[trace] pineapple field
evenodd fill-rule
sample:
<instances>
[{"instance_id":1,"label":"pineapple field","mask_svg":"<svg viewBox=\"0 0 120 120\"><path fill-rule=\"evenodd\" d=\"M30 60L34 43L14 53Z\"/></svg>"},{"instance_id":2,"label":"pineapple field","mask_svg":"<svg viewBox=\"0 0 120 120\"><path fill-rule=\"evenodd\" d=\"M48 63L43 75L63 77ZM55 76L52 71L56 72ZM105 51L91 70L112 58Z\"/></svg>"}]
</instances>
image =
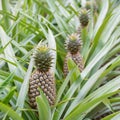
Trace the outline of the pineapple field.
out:
<instances>
[{"instance_id":1,"label":"pineapple field","mask_svg":"<svg viewBox=\"0 0 120 120\"><path fill-rule=\"evenodd\" d=\"M0 120L120 120L120 0L0 0Z\"/></svg>"}]
</instances>

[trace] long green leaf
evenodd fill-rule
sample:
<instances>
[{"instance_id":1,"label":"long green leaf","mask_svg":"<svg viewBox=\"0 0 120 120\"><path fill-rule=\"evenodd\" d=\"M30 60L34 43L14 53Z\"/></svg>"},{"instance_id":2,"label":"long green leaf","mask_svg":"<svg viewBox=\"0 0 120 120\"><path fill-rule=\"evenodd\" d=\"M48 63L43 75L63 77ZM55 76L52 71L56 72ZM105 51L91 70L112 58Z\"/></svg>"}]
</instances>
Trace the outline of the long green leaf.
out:
<instances>
[{"instance_id":1,"label":"long green leaf","mask_svg":"<svg viewBox=\"0 0 120 120\"><path fill-rule=\"evenodd\" d=\"M14 120L23 120L23 118L22 118L13 110L12 109L12 108L6 105L1 102L0 103L0 110L8 114L8 116L12 118Z\"/></svg>"},{"instance_id":2,"label":"long green leaf","mask_svg":"<svg viewBox=\"0 0 120 120\"><path fill-rule=\"evenodd\" d=\"M8 94L2 101L4 104L8 104L8 103L13 96L15 92L16 88L17 87L13 87Z\"/></svg>"},{"instance_id":3,"label":"long green leaf","mask_svg":"<svg viewBox=\"0 0 120 120\"><path fill-rule=\"evenodd\" d=\"M76 68L75 68L71 70L68 74L63 83L59 89L57 93L56 101L56 105L57 105L61 98L65 89L67 86L72 76L76 70ZM52 118L54 116L56 108L54 108L53 111L53 115Z\"/></svg>"},{"instance_id":4,"label":"long green leaf","mask_svg":"<svg viewBox=\"0 0 120 120\"><path fill-rule=\"evenodd\" d=\"M36 99L38 110L39 116L39 120L51 120L51 112L50 107L48 101L46 97L43 93L41 89L40 91L40 96L36 97Z\"/></svg>"},{"instance_id":5,"label":"long green leaf","mask_svg":"<svg viewBox=\"0 0 120 120\"><path fill-rule=\"evenodd\" d=\"M52 64L52 68L51 69L53 73L54 73L56 66L56 58L57 54L56 49L56 43L53 33L52 32L48 27L48 36L46 36L48 41L49 49L50 47L53 57ZM52 43L52 44L51 45L51 43Z\"/></svg>"},{"instance_id":6,"label":"long green leaf","mask_svg":"<svg viewBox=\"0 0 120 120\"><path fill-rule=\"evenodd\" d=\"M112 62L116 61L114 60L112 61L106 65L104 66L93 75L92 75L83 87L78 94L75 100L73 101L66 114L70 113L71 110L76 106L78 102L82 100L87 94L89 91L93 86L98 79L107 67L111 64L112 64Z\"/></svg>"},{"instance_id":7,"label":"long green leaf","mask_svg":"<svg viewBox=\"0 0 120 120\"><path fill-rule=\"evenodd\" d=\"M110 50L115 44L115 41L114 40L116 39L112 38L110 39L112 40L107 43L106 44L98 53L97 55L96 53L96 55L86 67L81 74L81 78L82 76L83 78L89 73L93 66L95 66L98 61L102 59L100 58L103 58Z\"/></svg>"},{"instance_id":8,"label":"long green leaf","mask_svg":"<svg viewBox=\"0 0 120 120\"><path fill-rule=\"evenodd\" d=\"M12 62L15 63L16 61L15 56L14 58L15 55L12 47L10 43L9 43L10 39L9 35L8 37L7 35L2 27L0 25L0 37L2 44L3 47L8 43L10 44L8 45L7 46L4 51L4 52L6 59L7 59ZM16 68L15 66L8 63L9 68L12 73Z\"/></svg>"},{"instance_id":9,"label":"long green leaf","mask_svg":"<svg viewBox=\"0 0 120 120\"><path fill-rule=\"evenodd\" d=\"M109 5L109 0L107 0L103 2L102 9L97 20L97 24L96 22L95 26L93 34L94 32L94 36L98 31L104 20L108 11Z\"/></svg>"},{"instance_id":10,"label":"long green leaf","mask_svg":"<svg viewBox=\"0 0 120 120\"><path fill-rule=\"evenodd\" d=\"M0 84L0 92L13 80L14 74L15 73L11 73L7 78L5 81L4 80L2 84Z\"/></svg>"},{"instance_id":11,"label":"long green leaf","mask_svg":"<svg viewBox=\"0 0 120 120\"><path fill-rule=\"evenodd\" d=\"M27 71L27 72L22 85L19 93L16 105L18 108L18 113L22 114L21 113L19 110L20 108L21 110L24 106L24 104L28 90L29 84L29 80L32 70L34 62L33 64L33 59L32 57Z\"/></svg>"},{"instance_id":12,"label":"long green leaf","mask_svg":"<svg viewBox=\"0 0 120 120\"><path fill-rule=\"evenodd\" d=\"M120 114L120 112L116 112L114 113L109 115L102 119L103 120L114 120L112 118L115 116ZM117 120L116 118L115 120ZM119 119L118 118L118 120L119 120Z\"/></svg>"},{"instance_id":13,"label":"long green leaf","mask_svg":"<svg viewBox=\"0 0 120 120\"><path fill-rule=\"evenodd\" d=\"M9 76L9 72L6 72L2 70L0 70L0 75L5 77L8 76ZM23 79L20 77L14 75L13 79L20 82L23 82Z\"/></svg>"},{"instance_id":14,"label":"long green leaf","mask_svg":"<svg viewBox=\"0 0 120 120\"><path fill-rule=\"evenodd\" d=\"M73 83L67 92L64 96L62 100L62 101L66 100L64 104L63 102L60 106L58 105L59 106L55 109L58 109L55 111L59 111L53 114L55 114L53 118L53 120L59 120L62 115L63 114L65 109L68 104L70 99L72 100L72 98L71 98L77 89L80 85L81 79L80 75L76 80L76 81L73 82Z\"/></svg>"},{"instance_id":15,"label":"long green leaf","mask_svg":"<svg viewBox=\"0 0 120 120\"><path fill-rule=\"evenodd\" d=\"M89 103L84 104L80 104L73 110L74 111L70 113L65 119L66 120L74 120L72 119L78 120L80 118L81 114L82 114L87 110L93 108L93 106L96 107L94 106L101 102L106 98L115 94L119 92L120 91L115 91L117 92L111 92L113 93L106 94L97 98L93 100L88 102Z\"/></svg>"}]
</instances>

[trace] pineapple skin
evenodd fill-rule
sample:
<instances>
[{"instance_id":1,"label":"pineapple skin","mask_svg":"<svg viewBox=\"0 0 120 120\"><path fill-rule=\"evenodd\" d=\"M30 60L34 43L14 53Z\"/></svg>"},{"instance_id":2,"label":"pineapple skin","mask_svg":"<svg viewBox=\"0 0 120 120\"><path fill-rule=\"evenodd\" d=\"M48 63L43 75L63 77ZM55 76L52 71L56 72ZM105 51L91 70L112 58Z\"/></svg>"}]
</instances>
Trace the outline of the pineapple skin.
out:
<instances>
[{"instance_id":1,"label":"pineapple skin","mask_svg":"<svg viewBox=\"0 0 120 120\"><path fill-rule=\"evenodd\" d=\"M39 88L41 88L44 94L47 98L50 105L51 106L55 104L56 95L56 91L55 84L54 76L50 71L50 70L46 72L42 72L38 69L36 69L31 76L29 84L29 90L28 94L30 102L31 107L35 109L37 108L36 97L40 95Z\"/></svg>"},{"instance_id":2,"label":"pineapple skin","mask_svg":"<svg viewBox=\"0 0 120 120\"><path fill-rule=\"evenodd\" d=\"M80 53L78 52L74 54L72 54L69 52L68 52L65 58L64 65L63 70L64 68L63 73L64 71L64 76L67 76L68 72L69 74L68 67L67 63L68 59L72 58L72 59L76 64L78 67L81 73L84 68L84 64L83 59Z\"/></svg>"}]
</instances>

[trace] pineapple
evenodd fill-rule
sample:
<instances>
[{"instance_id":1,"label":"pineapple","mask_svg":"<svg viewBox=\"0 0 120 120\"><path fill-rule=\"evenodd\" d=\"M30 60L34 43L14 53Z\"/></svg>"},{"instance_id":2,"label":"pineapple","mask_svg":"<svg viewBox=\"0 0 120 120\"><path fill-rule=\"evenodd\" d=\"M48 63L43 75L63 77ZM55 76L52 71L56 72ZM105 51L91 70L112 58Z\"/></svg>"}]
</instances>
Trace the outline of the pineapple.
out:
<instances>
[{"instance_id":1,"label":"pineapple","mask_svg":"<svg viewBox=\"0 0 120 120\"><path fill-rule=\"evenodd\" d=\"M39 86L40 87L46 96L48 100L48 101L51 106L54 105L55 101L56 93L55 85L54 76L50 69L52 63L52 59L53 59L49 48L45 46L39 46L41 47L37 47L33 55L36 68L32 74L30 79L29 86L29 90L28 97L29 95L30 104L33 108L37 108L36 100L36 96L39 96L40 94L38 88L39 90Z\"/></svg>"},{"instance_id":2,"label":"pineapple","mask_svg":"<svg viewBox=\"0 0 120 120\"><path fill-rule=\"evenodd\" d=\"M84 67L83 59L80 53L79 52L79 51L81 47L81 42L80 38L78 34L74 33L75 34L70 35L66 41L65 45L68 52L65 59L64 66L64 74L66 77L68 73L68 69L67 62L69 58L73 58L71 59L77 64L80 71L82 71Z\"/></svg>"},{"instance_id":3,"label":"pineapple","mask_svg":"<svg viewBox=\"0 0 120 120\"><path fill-rule=\"evenodd\" d=\"M89 19L88 10L84 8L82 8L80 12L80 16L79 17L80 23L83 28L87 26L89 22Z\"/></svg>"}]
</instances>

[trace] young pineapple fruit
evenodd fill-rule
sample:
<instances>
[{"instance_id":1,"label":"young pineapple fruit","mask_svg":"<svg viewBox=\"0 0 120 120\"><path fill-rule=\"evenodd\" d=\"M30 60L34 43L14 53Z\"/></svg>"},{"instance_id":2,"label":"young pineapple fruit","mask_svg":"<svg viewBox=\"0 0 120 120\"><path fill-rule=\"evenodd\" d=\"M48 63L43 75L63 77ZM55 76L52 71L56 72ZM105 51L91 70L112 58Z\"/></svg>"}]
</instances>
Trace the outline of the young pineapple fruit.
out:
<instances>
[{"instance_id":1,"label":"young pineapple fruit","mask_svg":"<svg viewBox=\"0 0 120 120\"><path fill-rule=\"evenodd\" d=\"M88 13L89 11L84 8L82 8L80 12L79 18L82 29L83 28L87 26L89 22L89 17Z\"/></svg>"},{"instance_id":2,"label":"young pineapple fruit","mask_svg":"<svg viewBox=\"0 0 120 120\"><path fill-rule=\"evenodd\" d=\"M35 64L36 66L36 68L32 74L30 79L29 86L29 90L28 97L29 95L30 104L33 108L37 108L36 100L36 96L39 96L40 92L39 94L39 87L40 87L46 96L48 100L48 101L51 106L54 105L55 101L56 93L54 77L53 73L51 73L50 67L51 69L52 59L53 59L49 48L45 46L39 46L41 47L37 47L33 55Z\"/></svg>"},{"instance_id":3,"label":"young pineapple fruit","mask_svg":"<svg viewBox=\"0 0 120 120\"><path fill-rule=\"evenodd\" d=\"M84 67L83 59L79 51L81 47L81 42L80 38L78 34L74 33L75 34L70 35L66 41L65 45L68 52L65 59L64 66L64 74L66 77L68 73L68 69L67 62L69 58L73 58L72 59L76 64L77 65L78 65L79 70L82 71Z\"/></svg>"}]
</instances>

